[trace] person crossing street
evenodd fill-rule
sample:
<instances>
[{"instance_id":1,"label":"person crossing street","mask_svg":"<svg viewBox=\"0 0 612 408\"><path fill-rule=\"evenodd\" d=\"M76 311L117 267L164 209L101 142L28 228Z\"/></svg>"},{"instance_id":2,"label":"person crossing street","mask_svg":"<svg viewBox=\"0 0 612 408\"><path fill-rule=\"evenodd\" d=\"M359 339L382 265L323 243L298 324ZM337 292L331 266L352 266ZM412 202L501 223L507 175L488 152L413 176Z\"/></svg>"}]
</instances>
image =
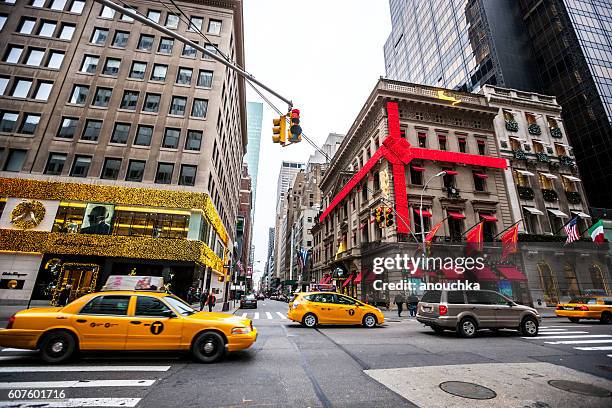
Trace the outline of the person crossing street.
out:
<instances>
[{"instance_id":1,"label":"person crossing street","mask_svg":"<svg viewBox=\"0 0 612 408\"><path fill-rule=\"evenodd\" d=\"M403 304L405 301L404 295L401 292L397 294L394 299L394 303L397 305L398 317L401 317L401 314L403 310Z\"/></svg>"}]
</instances>

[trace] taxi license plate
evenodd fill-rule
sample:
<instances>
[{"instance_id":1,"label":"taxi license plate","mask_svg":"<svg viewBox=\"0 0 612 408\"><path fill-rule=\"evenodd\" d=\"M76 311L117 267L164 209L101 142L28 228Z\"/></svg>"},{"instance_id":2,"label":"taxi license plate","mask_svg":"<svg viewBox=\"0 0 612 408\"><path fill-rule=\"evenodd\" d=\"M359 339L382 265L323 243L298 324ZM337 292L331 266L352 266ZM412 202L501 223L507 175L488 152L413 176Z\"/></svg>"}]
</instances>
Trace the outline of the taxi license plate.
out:
<instances>
[{"instance_id":1,"label":"taxi license plate","mask_svg":"<svg viewBox=\"0 0 612 408\"><path fill-rule=\"evenodd\" d=\"M564 310L574 310L574 308L572 307L564 307Z\"/></svg>"}]
</instances>

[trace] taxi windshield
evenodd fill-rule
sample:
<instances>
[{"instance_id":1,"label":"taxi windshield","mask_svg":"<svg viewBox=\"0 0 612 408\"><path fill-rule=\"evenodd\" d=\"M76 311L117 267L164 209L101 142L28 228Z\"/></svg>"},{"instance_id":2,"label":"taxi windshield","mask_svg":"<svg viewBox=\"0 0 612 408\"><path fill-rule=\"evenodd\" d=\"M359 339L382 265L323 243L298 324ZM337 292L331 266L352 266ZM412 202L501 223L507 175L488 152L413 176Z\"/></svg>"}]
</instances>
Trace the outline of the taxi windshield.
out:
<instances>
[{"instance_id":1,"label":"taxi windshield","mask_svg":"<svg viewBox=\"0 0 612 408\"><path fill-rule=\"evenodd\" d=\"M164 299L177 311L184 316L188 316L196 313L196 310L180 299L174 296L165 296Z\"/></svg>"}]
</instances>

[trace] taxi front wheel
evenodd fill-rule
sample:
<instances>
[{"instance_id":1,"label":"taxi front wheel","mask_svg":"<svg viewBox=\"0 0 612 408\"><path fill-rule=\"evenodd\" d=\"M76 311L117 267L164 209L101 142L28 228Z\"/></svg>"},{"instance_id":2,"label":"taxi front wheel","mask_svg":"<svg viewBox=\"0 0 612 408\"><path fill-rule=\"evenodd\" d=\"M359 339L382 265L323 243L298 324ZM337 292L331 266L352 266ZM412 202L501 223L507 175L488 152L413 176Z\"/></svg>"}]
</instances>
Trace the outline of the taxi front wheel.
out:
<instances>
[{"instance_id":1,"label":"taxi front wheel","mask_svg":"<svg viewBox=\"0 0 612 408\"><path fill-rule=\"evenodd\" d=\"M303 325L309 328L314 328L317 324L317 318L314 314L310 313L308 313L303 317L302 322Z\"/></svg>"},{"instance_id":2,"label":"taxi front wheel","mask_svg":"<svg viewBox=\"0 0 612 408\"><path fill-rule=\"evenodd\" d=\"M57 364L63 363L71 359L74 355L77 349L76 341L72 335L63 331L56 331L45 334L39 344L40 355L43 360L48 363Z\"/></svg>"},{"instance_id":3,"label":"taxi front wheel","mask_svg":"<svg viewBox=\"0 0 612 408\"><path fill-rule=\"evenodd\" d=\"M192 348L192 353L195 359L203 363L212 363L221 359L225 354L225 343L223 338L219 333L213 332L204 332L199 335L193 343Z\"/></svg>"},{"instance_id":4,"label":"taxi front wheel","mask_svg":"<svg viewBox=\"0 0 612 408\"><path fill-rule=\"evenodd\" d=\"M366 314L364 317L362 322L364 327L368 328L372 328L376 326L377 322L377 321L376 317L372 314Z\"/></svg>"}]
</instances>

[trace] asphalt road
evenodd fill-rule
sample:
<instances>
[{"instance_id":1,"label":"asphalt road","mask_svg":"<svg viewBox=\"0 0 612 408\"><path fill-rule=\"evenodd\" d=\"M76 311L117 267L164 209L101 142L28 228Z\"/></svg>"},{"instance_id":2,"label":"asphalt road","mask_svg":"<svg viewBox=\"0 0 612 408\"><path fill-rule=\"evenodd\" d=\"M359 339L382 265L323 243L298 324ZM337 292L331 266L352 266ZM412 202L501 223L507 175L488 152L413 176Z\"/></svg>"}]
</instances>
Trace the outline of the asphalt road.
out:
<instances>
[{"instance_id":1,"label":"asphalt road","mask_svg":"<svg viewBox=\"0 0 612 408\"><path fill-rule=\"evenodd\" d=\"M0 351L0 407L61 406L186 407L437 407L515 406L520 407L612 407L612 398L592 396L561 390L548 384L549 380L568 380L594 385L612 391L612 326L603 326L596 322L575 324L559 319L545 319L539 338L524 339L514 331L503 331L498 334L483 331L476 339L461 339L450 333L438 336L412 319L395 320L375 329L356 327L324 327L314 330L304 328L286 319L287 304L268 300L259 304L257 309L239 310L235 313L252 318L259 332L258 340L251 349L231 354L222 362L212 365L197 364L187 356L159 353L106 353L86 354L69 366L46 366L33 352L5 349ZM446 381L461 381L475 383L491 389L495 396L488 400L475 400L452 395L440 390L440 384ZM43 401L25 398L7 398L10 389L64 391L63 398Z\"/></svg>"}]
</instances>

